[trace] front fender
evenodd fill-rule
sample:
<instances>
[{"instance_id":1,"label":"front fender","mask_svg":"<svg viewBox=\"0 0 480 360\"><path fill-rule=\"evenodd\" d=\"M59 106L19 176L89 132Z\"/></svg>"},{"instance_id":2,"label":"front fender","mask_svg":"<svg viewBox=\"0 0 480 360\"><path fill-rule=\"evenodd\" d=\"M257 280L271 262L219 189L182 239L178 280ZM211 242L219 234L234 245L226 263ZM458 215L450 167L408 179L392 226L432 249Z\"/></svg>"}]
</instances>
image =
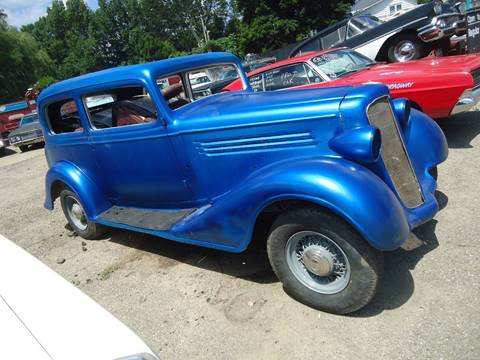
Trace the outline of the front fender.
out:
<instances>
[{"instance_id":1,"label":"front fender","mask_svg":"<svg viewBox=\"0 0 480 360\"><path fill-rule=\"evenodd\" d=\"M414 162L416 173L424 173L431 168L436 166L446 160L448 156L448 144L445 136L442 130L436 122L432 120L429 116L415 109L412 109L409 122L405 133L406 143L412 162Z\"/></svg>"},{"instance_id":2,"label":"front fender","mask_svg":"<svg viewBox=\"0 0 480 360\"><path fill-rule=\"evenodd\" d=\"M323 157L289 160L273 164L254 173L236 189L214 200L212 205L193 215L184 221L175 225L171 230L176 236L217 243L231 248L235 251L242 251L249 245L257 217L264 208L277 201L292 199L302 200L323 206L340 215L362 234L369 243L377 249L390 250L397 248L406 240L410 230L404 210L394 194L386 184L372 172L362 166L344 159Z\"/></svg>"},{"instance_id":3,"label":"front fender","mask_svg":"<svg viewBox=\"0 0 480 360\"><path fill-rule=\"evenodd\" d=\"M62 161L51 167L47 173L45 184L46 196L44 206L48 209L53 210L54 195L52 191L55 183L60 182L72 190L79 198L89 219L91 220L95 218L95 216L112 206L105 198L103 194L95 183L79 168L70 162Z\"/></svg>"}]
</instances>

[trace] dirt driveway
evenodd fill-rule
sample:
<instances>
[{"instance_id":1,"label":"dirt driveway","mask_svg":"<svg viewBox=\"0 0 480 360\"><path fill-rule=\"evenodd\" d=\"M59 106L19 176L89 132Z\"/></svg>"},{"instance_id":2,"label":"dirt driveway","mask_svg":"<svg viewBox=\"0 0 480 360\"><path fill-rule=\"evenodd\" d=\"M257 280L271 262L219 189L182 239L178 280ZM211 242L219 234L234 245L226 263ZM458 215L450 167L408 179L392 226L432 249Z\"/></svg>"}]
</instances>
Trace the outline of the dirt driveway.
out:
<instances>
[{"instance_id":1,"label":"dirt driveway","mask_svg":"<svg viewBox=\"0 0 480 360\"><path fill-rule=\"evenodd\" d=\"M449 141L450 157L439 169L439 198L444 208L435 219L418 229L417 234L426 244L411 253L400 250L386 254L386 275L380 292L372 304L358 314L351 316L336 316L315 311L289 298L269 268L262 247L253 248L242 254L230 254L174 243L163 239L127 231L113 230L109 236L100 241L86 241L74 236L65 229L66 222L59 206L52 212L43 209L43 178L47 167L42 149L22 153L10 152L0 159L0 233L14 241L73 283L132 328L164 359L403 359L480 359L480 196L478 191L480 170L480 112L445 121L442 125ZM66 259L62 265L56 262L61 258ZM78 346L85 346L79 337Z\"/></svg>"}]
</instances>

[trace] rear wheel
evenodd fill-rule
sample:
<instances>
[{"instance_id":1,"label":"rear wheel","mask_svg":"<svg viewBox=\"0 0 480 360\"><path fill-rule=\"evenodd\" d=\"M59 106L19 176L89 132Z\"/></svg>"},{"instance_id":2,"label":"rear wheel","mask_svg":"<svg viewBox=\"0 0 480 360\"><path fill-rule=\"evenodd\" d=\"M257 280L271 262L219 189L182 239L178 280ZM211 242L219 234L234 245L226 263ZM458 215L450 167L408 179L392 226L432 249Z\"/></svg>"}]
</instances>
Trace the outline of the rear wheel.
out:
<instances>
[{"instance_id":1,"label":"rear wheel","mask_svg":"<svg viewBox=\"0 0 480 360\"><path fill-rule=\"evenodd\" d=\"M383 264L383 254L369 246L366 242L347 222L330 212L316 208L297 208L281 214L273 224L267 243L268 256L273 269L284 286L286 292L299 301L317 309L333 313L344 314L353 312L363 307L374 297L380 280Z\"/></svg>"},{"instance_id":2,"label":"rear wheel","mask_svg":"<svg viewBox=\"0 0 480 360\"><path fill-rule=\"evenodd\" d=\"M388 62L403 62L418 59L423 57L427 55L427 50L425 45L416 35L412 34L401 34L391 39L388 49Z\"/></svg>"},{"instance_id":3,"label":"rear wheel","mask_svg":"<svg viewBox=\"0 0 480 360\"><path fill-rule=\"evenodd\" d=\"M108 228L100 224L88 220L84 209L76 194L66 188L60 192L60 198L62 209L67 220L74 231L80 236L86 239L97 239L106 232Z\"/></svg>"},{"instance_id":4,"label":"rear wheel","mask_svg":"<svg viewBox=\"0 0 480 360\"><path fill-rule=\"evenodd\" d=\"M4 156L6 153L6 148L4 147L0 147L0 156Z\"/></svg>"}]
</instances>

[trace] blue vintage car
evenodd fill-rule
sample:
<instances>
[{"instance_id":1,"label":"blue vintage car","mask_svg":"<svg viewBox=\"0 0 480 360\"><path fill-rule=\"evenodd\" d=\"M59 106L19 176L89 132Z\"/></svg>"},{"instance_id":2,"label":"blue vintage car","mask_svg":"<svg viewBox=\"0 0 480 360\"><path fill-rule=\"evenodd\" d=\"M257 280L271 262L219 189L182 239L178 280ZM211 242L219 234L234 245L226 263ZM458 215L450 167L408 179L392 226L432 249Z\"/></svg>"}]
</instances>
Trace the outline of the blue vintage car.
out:
<instances>
[{"instance_id":1,"label":"blue vintage car","mask_svg":"<svg viewBox=\"0 0 480 360\"><path fill-rule=\"evenodd\" d=\"M39 113L45 136L45 150L49 168L46 178L46 208L53 209L55 199L59 198L66 217L72 228L83 238L92 239L102 235L110 226L152 234L167 239L234 252L245 251L254 236L263 237L273 269L291 295L310 306L335 313L347 313L360 309L373 298L382 272L382 252L396 249L405 243L412 229L431 219L439 209L434 193L436 186L436 166L447 158L446 140L440 128L426 115L410 108L406 100L390 100L387 87L379 84L281 92L253 92L238 59L228 53L209 53L105 70L60 82L45 89L39 97ZM243 90L195 97L190 80L202 72L215 81L220 74L234 69L243 81ZM299 74L291 74L283 80L288 81Z\"/></svg>"}]
</instances>

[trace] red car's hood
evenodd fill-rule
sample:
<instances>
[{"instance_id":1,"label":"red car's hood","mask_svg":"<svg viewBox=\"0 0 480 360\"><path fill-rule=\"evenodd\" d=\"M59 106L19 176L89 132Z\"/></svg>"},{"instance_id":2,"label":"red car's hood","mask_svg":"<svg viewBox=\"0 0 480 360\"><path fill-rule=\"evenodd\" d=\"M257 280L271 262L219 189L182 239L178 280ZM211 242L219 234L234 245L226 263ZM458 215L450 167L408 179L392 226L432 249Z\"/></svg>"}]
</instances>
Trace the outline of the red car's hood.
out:
<instances>
[{"instance_id":1,"label":"red car's hood","mask_svg":"<svg viewBox=\"0 0 480 360\"><path fill-rule=\"evenodd\" d=\"M480 55L474 54L469 55L455 56L439 58L435 57L402 63L386 64L380 64L338 80L333 82L345 84L356 84L368 82L381 82L391 86L408 86L410 82L431 82L433 77L442 77L445 81L451 75L462 73L469 73L475 69L480 68Z\"/></svg>"}]
</instances>

